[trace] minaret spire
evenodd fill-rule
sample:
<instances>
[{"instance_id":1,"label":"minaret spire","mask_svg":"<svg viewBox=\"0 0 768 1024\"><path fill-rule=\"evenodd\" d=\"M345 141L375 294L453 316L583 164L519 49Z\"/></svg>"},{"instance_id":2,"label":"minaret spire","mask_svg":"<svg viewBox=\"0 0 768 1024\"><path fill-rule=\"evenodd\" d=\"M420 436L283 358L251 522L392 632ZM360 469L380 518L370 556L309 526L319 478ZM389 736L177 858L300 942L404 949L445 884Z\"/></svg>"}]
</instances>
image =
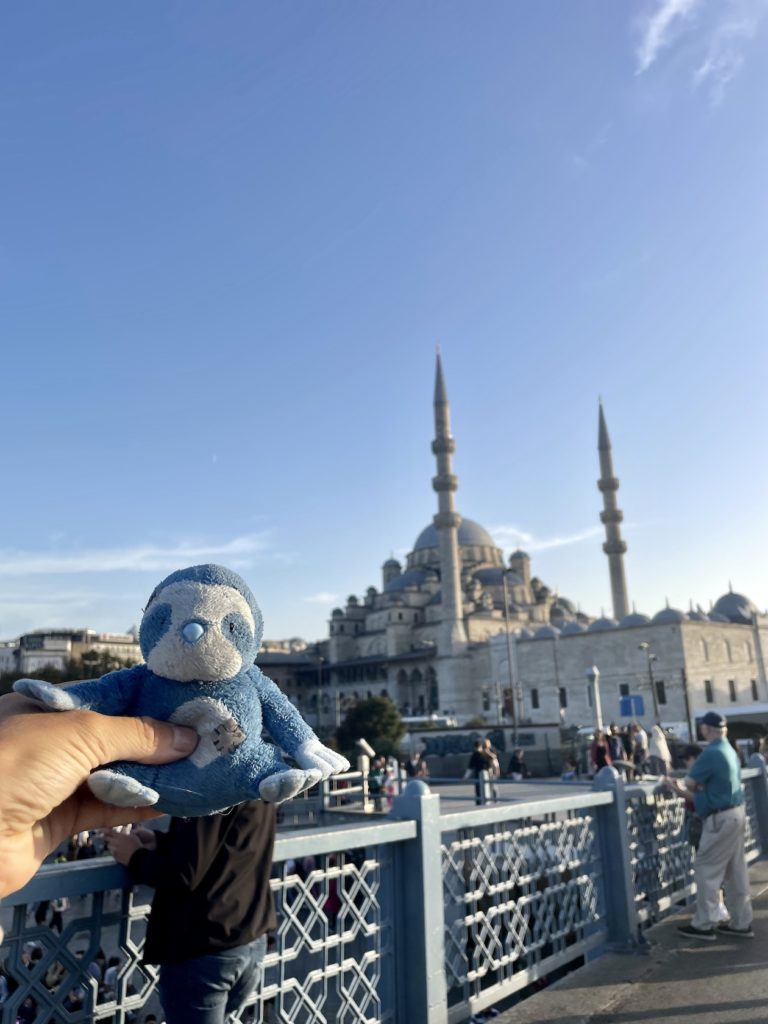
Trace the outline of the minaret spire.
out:
<instances>
[{"instance_id":1,"label":"minaret spire","mask_svg":"<svg viewBox=\"0 0 768 1024\"><path fill-rule=\"evenodd\" d=\"M601 475L597 485L603 496L604 508L600 516L606 530L606 540L602 547L608 557L612 596L614 618L619 621L628 613L629 607L623 557L628 547L621 536L620 525L623 519L623 513L617 506L617 493L619 486L619 481L614 475L610 440L605 419L602 400L599 405L598 446Z\"/></svg>"},{"instance_id":2,"label":"minaret spire","mask_svg":"<svg viewBox=\"0 0 768 1024\"><path fill-rule=\"evenodd\" d=\"M436 371L434 401L435 438L432 444L432 451L437 461L437 475L433 478L432 485L438 496L438 511L433 520L438 533L441 571L442 607L442 618L438 643L438 651L440 655L456 654L467 642L466 632L464 628L458 542L458 528L462 520L454 506L454 494L458 486L458 481L452 470L452 456L456 446L450 430L450 413L439 348L436 355Z\"/></svg>"}]
</instances>

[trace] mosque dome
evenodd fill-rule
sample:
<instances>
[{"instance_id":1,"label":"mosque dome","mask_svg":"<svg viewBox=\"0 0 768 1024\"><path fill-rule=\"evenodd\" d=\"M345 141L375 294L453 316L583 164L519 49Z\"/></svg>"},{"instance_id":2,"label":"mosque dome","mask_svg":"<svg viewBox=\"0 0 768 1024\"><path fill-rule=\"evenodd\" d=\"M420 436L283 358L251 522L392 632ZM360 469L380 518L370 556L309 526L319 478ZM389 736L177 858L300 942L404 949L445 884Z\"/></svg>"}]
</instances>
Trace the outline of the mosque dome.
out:
<instances>
[{"instance_id":1,"label":"mosque dome","mask_svg":"<svg viewBox=\"0 0 768 1024\"><path fill-rule=\"evenodd\" d=\"M759 610L750 599L743 595L735 592L731 591L720 597L715 603L713 611L724 616L727 621L737 624L751 625L753 615L759 614Z\"/></svg>"},{"instance_id":2,"label":"mosque dome","mask_svg":"<svg viewBox=\"0 0 768 1024\"><path fill-rule=\"evenodd\" d=\"M720 613L713 610L708 615L709 621L714 622L723 623L727 623L731 621L724 615Z\"/></svg>"},{"instance_id":3,"label":"mosque dome","mask_svg":"<svg viewBox=\"0 0 768 1024\"><path fill-rule=\"evenodd\" d=\"M383 593L388 594L403 590L409 587L417 587L423 584L430 575L425 569L413 568L389 580L383 587Z\"/></svg>"},{"instance_id":4,"label":"mosque dome","mask_svg":"<svg viewBox=\"0 0 768 1024\"><path fill-rule=\"evenodd\" d=\"M587 627L587 631L592 633L596 632L605 631L616 628L617 624L614 619L604 616L594 621Z\"/></svg>"},{"instance_id":5,"label":"mosque dome","mask_svg":"<svg viewBox=\"0 0 768 1024\"><path fill-rule=\"evenodd\" d=\"M695 609L691 608L686 616L689 621L699 621L703 622L710 621L708 615L700 609Z\"/></svg>"},{"instance_id":6,"label":"mosque dome","mask_svg":"<svg viewBox=\"0 0 768 1024\"><path fill-rule=\"evenodd\" d=\"M481 525L470 519L463 518L458 528L458 542L460 546L471 547L496 547L495 543L488 532ZM430 548L439 548L438 532L434 524L429 524L419 535L414 545L413 551L418 551Z\"/></svg>"},{"instance_id":7,"label":"mosque dome","mask_svg":"<svg viewBox=\"0 0 768 1024\"><path fill-rule=\"evenodd\" d=\"M472 576L485 586L492 585L502 586L503 582L503 576L506 572L507 581L510 586L518 585L524 583L519 575L513 572L494 567L478 569Z\"/></svg>"},{"instance_id":8,"label":"mosque dome","mask_svg":"<svg viewBox=\"0 0 768 1024\"><path fill-rule=\"evenodd\" d=\"M574 635L586 632L586 627L580 622L576 620L571 620L564 624L561 630L561 635L564 636Z\"/></svg>"},{"instance_id":9,"label":"mosque dome","mask_svg":"<svg viewBox=\"0 0 768 1024\"><path fill-rule=\"evenodd\" d=\"M650 618L644 614L633 611L623 617L619 624L619 628L623 628L646 625L650 623Z\"/></svg>"},{"instance_id":10,"label":"mosque dome","mask_svg":"<svg viewBox=\"0 0 768 1024\"><path fill-rule=\"evenodd\" d=\"M561 631L557 627L550 625L544 625L535 632L534 639L555 639L560 636Z\"/></svg>"},{"instance_id":11,"label":"mosque dome","mask_svg":"<svg viewBox=\"0 0 768 1024\"><path fill-rule=\"evenodd\" d=\"M517 633L517 638L521 640L528 640L533 638L533 635L528 629L524 628Z\"/></svg>"},{"instance_id":12,"label":"mosque dome","mask_svg":"<svg viewBox=\"0 0 768 1024\"><path fill-rule=\"evenodd\" d=\"M654 615L651 621L652 624L679 624L687 620L685 613L678 609L668 606L663 609Z\"/></svg>"}]
</instances>

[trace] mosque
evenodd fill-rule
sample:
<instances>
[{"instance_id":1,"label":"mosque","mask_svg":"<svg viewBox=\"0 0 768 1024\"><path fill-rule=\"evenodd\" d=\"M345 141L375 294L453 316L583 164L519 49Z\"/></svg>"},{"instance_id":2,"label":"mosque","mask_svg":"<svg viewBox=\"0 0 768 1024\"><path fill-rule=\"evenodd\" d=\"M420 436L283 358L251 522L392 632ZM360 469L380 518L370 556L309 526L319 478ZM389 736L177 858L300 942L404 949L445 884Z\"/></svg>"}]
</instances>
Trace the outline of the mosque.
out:
<instances>
[{"instance_id":1,"label":"mosque","mask_svg":"<svg viewBox=\"0 0 768 1024\"><path fill-rule=\"evenodd\" d=\"M624 563L627 546L621 535L622 513L617 504L619 482L614 473L611 444L601 404L598 423L599 482L613 609L612 617L591 618L532 574L530 556L518 549L505 561L502 552L482 525L459 514L454 505L458 482L451 463L455 447L442 365L438 354L434 398L436 476L431 483L437 495L437 513L420 534L403 565L392 557L383 563L380 589L370 585L362 599L350 595L345 607L332 610L329 638L318 647L318 656L303 654L287 689L312 722L332 724L356 699L387 694L406 715L419 716L435 713L464 722L481 716L490 722L592 724L598 700L604 720L685 723L712 707L732 712L768 706L764 652L768 643L768 619L745 596L729 591L709 610L664 608L651 618L630 609ZM268 673L273 666L268 652L258 661Z\"/></svg>"}]
</instances>

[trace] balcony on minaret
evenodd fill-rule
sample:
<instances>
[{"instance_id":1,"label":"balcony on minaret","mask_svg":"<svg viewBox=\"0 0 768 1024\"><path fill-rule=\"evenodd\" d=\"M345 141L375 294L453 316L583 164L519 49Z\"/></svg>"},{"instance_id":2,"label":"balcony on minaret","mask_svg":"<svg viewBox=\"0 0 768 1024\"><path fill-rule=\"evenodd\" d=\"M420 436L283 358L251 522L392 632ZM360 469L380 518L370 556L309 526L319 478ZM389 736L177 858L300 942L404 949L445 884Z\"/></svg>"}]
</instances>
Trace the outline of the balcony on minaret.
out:
<instances>
[{"instance_id":1,"label":"balcony on minaret","mask_svg":"<svg viewBox=\"0 0 768 1024\"><path fill-rule=\"evenodd\" d=\"M608 555L622 555L626 553L627 549L627 543L620 539L619 540L607 541L603 543L603 551Z\"/></svg>"},{"instance_id":2,"label":"balcony on minaret","mask_svg":"<svg viewBox=\"0 0 768 1024\"><path fill-rule=\"evenodd\" d=\"M433 478L432 483L433 489L438 492L445 491L456 491L458 487L458 479L456 475L452 474L441 474Z\"/></svg>"},{"instance_id":3,"label":"balcony on minaret","mask_svg":"<svg viewBox=\"0 0 768 1024\"><path fill-rule=\"evenodd\" d=\"M624 516L623 511L617 508L615 509L600 511L600 516L601 522L605 525L612 523L622 523Z\"/></svg>"},{"instance_id":4,"label":"balcony on minaret","mask_svg":"<svg viewBox=\"0 0 768 1024\"><path fill-rule=\"evenodd\" d=\"M440 436L431 442L431 449L434 455L447 454L453 454L456 448L455 439L451 436Z\"/></svg>"},{"instance_id":5,"label":"balcony on minaret","mask_svg":"<svg viewBox=\"0 0 768 1024\"><path fill-rule=\"evenodd\" d=\"M619 479L614 476L601 478L597 482L597 486L601 492L611 491L615 491L619 489Z\"/></svg>"}]
</instances>

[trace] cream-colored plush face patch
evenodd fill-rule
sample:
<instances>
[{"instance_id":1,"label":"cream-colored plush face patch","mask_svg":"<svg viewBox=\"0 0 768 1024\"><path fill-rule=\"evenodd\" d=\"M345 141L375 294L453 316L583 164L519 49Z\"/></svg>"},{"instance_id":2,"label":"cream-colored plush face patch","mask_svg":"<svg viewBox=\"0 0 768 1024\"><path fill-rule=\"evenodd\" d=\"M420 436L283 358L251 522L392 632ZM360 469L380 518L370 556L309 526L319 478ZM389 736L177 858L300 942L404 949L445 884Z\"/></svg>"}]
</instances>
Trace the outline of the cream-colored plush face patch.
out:
<instances>
[{"instance_id":1,"label":"cream-colored plush face patch","mask_svg":"<svg viewBox=\"0 0 768 1024\"><path fill-rule=\"evenodd\" d=\"M241 654L221 631L221 621L227 614L238 613L244 618L251 631L255 632L254 618L246 599L231 587L219 584L206 584L181 581L169 585L156 595L155 602L170 605L172 612L171 626L149 653L146 665L157 675L183 682L225 679L236 675L243 666ZM199 621L206 631L197 643L190 644L181 637L181 628L190 621Z\"/></svg>"}]
</instances>

